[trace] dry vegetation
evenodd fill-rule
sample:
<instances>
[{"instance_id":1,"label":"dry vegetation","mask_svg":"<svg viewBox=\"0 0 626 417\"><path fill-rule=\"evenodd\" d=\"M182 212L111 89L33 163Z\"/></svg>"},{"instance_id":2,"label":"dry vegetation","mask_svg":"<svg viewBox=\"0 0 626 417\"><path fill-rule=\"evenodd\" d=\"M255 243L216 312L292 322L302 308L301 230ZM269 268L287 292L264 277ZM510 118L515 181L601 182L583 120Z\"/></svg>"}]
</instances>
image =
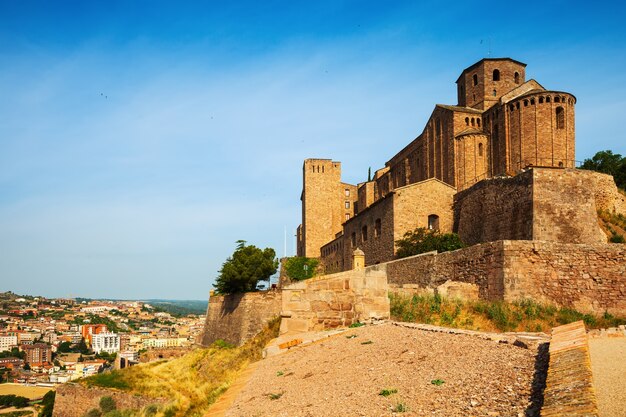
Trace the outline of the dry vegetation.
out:
<instances>
[{"instance_id":1,"label":"dry vegetation","mask_svg":"<svg viewBox=\"0 0 626 417\"><path fill-rule=\"evenodd\" d=\"M82 382L87 385L114 388L148 397L172 399L167 406L157 408L153 406L141 411L137 410L133 412L126 410L122 414L126 416L136 416L145 415L171 417L202 416L208 408L229 386L249 363L260 359L263 347L278 334L279 319L275 319L256 337L240 347L233 347L223 343L215 343L212 347L205 349L197 349L182 357L168 361L162 361L141 365L88 378Z\"/></svg>"},{"instance_id":2,"label":"dry vegetation","mask_svg":"<svg viewBox=\"0 0 626 417\"><path fill-rule=\"evenodd\" d=\"M456 299L448 299L433 295L410 296L390 293L391 311L391 318L398 321L423 323L481 331L512 331L549 332L552 327L584 319L587 328L603 328L612 327L622 324L626 324L626 319L616 318L607 313L601 316L596 316L582 313L572 309L537 303L531 300L527 300L511 303L500 301L491 302L483 301L464 301Z\"/></svg>"},{"instance_id":3,"label":"dry vegetation","mask_svg":"<svg viewBox=\"0 0 626 417\"><path fill-rule=\"evenodd\" d=\"M600 226L607 235L610 242L615 243L626 243L626 217L620 213L615 213L603 210L598 210L598 217L600 222Z\"/></svg>"},{"instance_id":4,"label":"dry vegetation","mask_svg":"<svg viewBox=\"0 0 626 417\"><path fill-rule=\"evenodd\" d=\"M6 383L4 384L0 384L0 395L15 395L25 397L30 399L34 399L43 397L51 388L40 387L34 386L27 386L19 384Z\"/></svg>"}]
</instances>

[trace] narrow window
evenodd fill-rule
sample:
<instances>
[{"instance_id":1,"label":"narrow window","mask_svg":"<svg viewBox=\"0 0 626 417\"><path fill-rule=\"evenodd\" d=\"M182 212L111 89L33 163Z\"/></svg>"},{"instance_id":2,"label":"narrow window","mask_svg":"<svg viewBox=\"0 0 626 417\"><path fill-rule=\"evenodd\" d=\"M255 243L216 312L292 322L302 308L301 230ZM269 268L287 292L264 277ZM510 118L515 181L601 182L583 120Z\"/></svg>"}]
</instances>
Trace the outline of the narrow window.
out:
<instances>
[{"instance_id":1,"label":"narrow window","mask_svg":"<svg viewBox=\"0 0 626 417\"><path fill-rule=\"evenodd\" d=\"M469 119L467 116L465 119L466 126L469 126Z\"/></svg>"},{"instance_id":2,"label":"narrow window","mask_svg":"<svg viewBox=\"0 0 626 417\"><path fill-rule=\"evenodd\" d=\"M324 168L326 167L322 166L322 173L324 173Z\"/></svg>"},{"instance_id":3,"label":"narrow window","mask_svg":"<svg viewBox=\"0 0 626 417\"><path fill-rule=\"evenodd\" d=\"M547 98L546 96L546 103L550 103L551 101L551 99L549 95Z\"/></svg>"},{"instance_id":4,"label":"narrow window","mask_svg":"<svg viewBox=\"0 0 626 417\"><path fill-rule=\"evenodd\" d=\"M474 126L475 126L475 119L473 118L471 118L471 125Z\"/></svg>"},{"instance_id":5,"label":"narrow window","mask_svg":"<svg viewBox=\"0 0 626 417\"><path fill-rule=\"evenodd\" d=\"M497 96L497 91L495 88L492 92L492 94L494 97Z\"/></svg>"},{"instance_id":6,"label":"narrow window","mask_svg":"<svg viewBox=\"0 0 626 417\"><path fill-rule=\"evenodd\" d=\"M557 129L564 129L565 127L565 118L564 111L563 107L557 107L556 110L556 125Z\"/></svg>"},{"instance_id":7,"label":"narrow window","mask_svg":"<svg viewBox=\"0 0 626 417\"><path fill-rule=\"evenodd\" d=\"M435 214L432 214L428 216L428 229L438 231L439 229L439 216Z\"/></svg>"},{"instance_id":8,"label":"narrow window","mask_svg":"<svg viewBox=\"0 0 626 417\"><path fill-rule=\"evenodd\" d=\"M535 105L535 99L533 98L531 98L530 103L531 105Z\"/></svg>"},{"instance_id":9,"label":"narrow window","mask_svg":"<svg viewBox=\"0 0 626 417\"><path fill-rule=\"evenodd\" d=\"M524 100L524 105L525 107L528 106L528 100Z\"/></svg>"},{"instance_id":10,"label":"narrow window","mask_svg":"<svg viewBox=\"0 0 626 417\"><path fill-rule=\"evenodd\" d=\"M348 209L350 208L350 203L351 202L347 201L345 203L345 208Z\"/></svg>"},{"instance_id":11,"label":"narrow window","mask_svg":"<svg viewBox=\"0 0 626 417\"><path fill-rule=\"evenodd\" d=\"M474 74L473 77L473 84L474 86L478 85L478 79L477 74Z\"/></svg>"},{"instance_id":12,"label":"narrow window","mask_svg":"<svg viewBox=\"0 0 626 417\"><path fill-rule=\"evenodd\" d=\"M381 233L381 220L380 218L375 220L375 224L374 235L376 238L380 237Z\"/></svg>"},{"instance_id":13,"label":"narrow window","mask_svg":"<svg viewBox=\"0 0 626 417\"><path fill-rule=\"evenodd\" d=\"M562 161L561 160L558 164L559 167L562 168L563 168L564 165Z\"/></svg>"},{"instance_id":14,"label":"narrow window","mask_svg":"<svg viewBox=\"0 0 626 417\"><path fill-rule=\"evenodd\" d=\"M500 81L500 71L497 69L496 68L493 72L493 81Z\"/></svg>"},{"instance_id":15,"label":"narrow window","mask_svg":"<svg viewBox=\"0 0 626 417\"><path fill-rule=\"evenodd\" d=\"M351 235L351 245L352 247L356 247L356 234L354 231Z\"/></svg>"},{"instance_id":16,"label":"narrow window","mask_svg":"<svg viewBox=\"0 0 626 417\"><path fill-rule=\"evenodd\" d=\"M520 80L520 76L518 72L515 72L514 75L514 80L515 84L519 84Z\"/></svg>"},{"instance_id":17,"label":"narrow window","mask_svg":"<svg viewBox=\"0 0 626 417\"><path fill-rule=\"evenodd\" d=\"M345 219L346 221L350 219L350 214L348 213L345 214Z\"/></svg>"},{"instance_id":18,"label":"narrow window","mask_svg":"<svg viewBox=\"0 0 626 417\"><path fill-rule=\"evenodd\" d=\"M560 99L558 96L554 98L554 102L557 103L561 102L560 101Z\"/></svg>"},{"instance_id":19,"label":"narrow window","mask_svg":"<svg viewBox=\"0 0 626 417\"><path fill-rule=\"evenodd\" d=\"M367 241L367 226L363 226L361 230L361 237L362 241Z\"/></svg>"},{"instance_id":20,"label":"narrow window","mask_svg":"<svg viewBox=\"0 0 626 417\"><path fill-rule=\"evenodd\" d=\"M345 192L345 196L350 196L350 191L347 187L344 191Z\"/></svg>"},{"instance_id":21,"label":"narrow window","mask_svg":"<svg viewBox=\"0 0 626 417\"><path fill-rule=\"evenodd\" d=\"M479 118L476 119L477 123L477 126L480 127L481 127L481 119Z\"/></svg>"},{"instance_id":22,"label":"narrow window","mask_svg":"<svg viewBox=\"0 0 626 417\"><path fill-rule=\"evenodd\" d=\"M543 104L544 100L543 96L539 97L539 104Z\"/></svg>"},{"instance_id":23,"label":"narrow window","mask_svg":"<svg viewBox=\"0 0 626 417\"><path fill-rule=\"evenodd\" d=\"M473 94L473 101L476 101L476 96L477 95Z\"/></svg>"},{"instance_id":24,"label":"narrow window","mask_svg":"<svg viewBox=\"0 0 626 417\"><path fill-rule=\"evenodd\" d=\"M479 143L478 148L478 152L479 156L483 157L483 144L481 143Z\"/></svg>"}]
</instances>

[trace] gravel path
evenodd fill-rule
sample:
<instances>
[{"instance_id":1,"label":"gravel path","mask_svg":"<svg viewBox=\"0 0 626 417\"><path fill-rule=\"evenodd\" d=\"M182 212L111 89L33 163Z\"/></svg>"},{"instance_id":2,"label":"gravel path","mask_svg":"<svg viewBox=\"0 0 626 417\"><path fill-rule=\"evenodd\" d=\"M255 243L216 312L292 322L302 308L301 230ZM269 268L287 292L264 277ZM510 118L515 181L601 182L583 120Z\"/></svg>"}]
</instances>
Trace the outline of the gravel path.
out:
<instances>
[{"instance_id":1,"label":"gravel path","mask_svg":"<svg viewBox=\"0 0 626 417\"><path fill-rule=\"evenodd\" d=\"M226 416L239 417L287 416L293 417L382 416L524 416L530 400L536 351L470 336L429 332L385 324L359 328L262 361ZM387 396L378 395L384 389L394 392ZM444 381L439 385L433 384L436 380Z\"/></svg>"},{"instance_id":2,"label":"gravel path","mask_svg":"<svg viewBox=\"0 0 626 417\"><path fill-rule=\"evenodd\" d=\"M626 383L626 338L622 337L618 338L602 338L589 338L589 345L593 377L593 381L597 399L599 412L600 417L622 417L626 416L626 396L624 395Z\"/></svg>"}]
</instances>

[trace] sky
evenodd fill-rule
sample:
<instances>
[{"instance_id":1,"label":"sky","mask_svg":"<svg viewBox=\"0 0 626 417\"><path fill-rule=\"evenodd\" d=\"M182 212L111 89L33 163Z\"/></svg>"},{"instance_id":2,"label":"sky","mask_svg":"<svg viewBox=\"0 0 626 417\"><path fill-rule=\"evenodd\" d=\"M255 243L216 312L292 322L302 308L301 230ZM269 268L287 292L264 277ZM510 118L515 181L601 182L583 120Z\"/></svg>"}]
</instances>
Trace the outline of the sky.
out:
<instances>
[{"instance_id":1,"label":"sky","mask_svg":"<svg viewBox=\"0 0 626 417\"><path fill-rule=\"evenodd\" d=\"M279 256L294 254L294 232L300 221L301 170L304 158L331 158L342 163L342 180L352 183L365 181L369 166L375 171L421 132L436 103L456 104L456 80L463 69L485 57L510 57L528 64L525 74L550 89L570 92L576 96L576 159L581 161L606 148L626 156L626 135L621 125L626 98L626 4L619 2L544 1L540 2L298 1L61 1L0 0L0 290L54 297L206 299L221 266L241 239L257 246L274 248Z\"/></svg>"}]
</instances>

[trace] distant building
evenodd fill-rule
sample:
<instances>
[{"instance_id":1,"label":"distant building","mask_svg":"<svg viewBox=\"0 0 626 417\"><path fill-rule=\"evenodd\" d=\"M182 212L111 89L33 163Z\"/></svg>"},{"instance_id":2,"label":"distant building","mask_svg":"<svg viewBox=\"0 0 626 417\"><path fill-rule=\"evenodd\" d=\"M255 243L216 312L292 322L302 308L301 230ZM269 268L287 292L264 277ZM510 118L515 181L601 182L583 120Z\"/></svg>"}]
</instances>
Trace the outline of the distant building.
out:
<instances>
[{"instance_id":1,"label":"distant building","mask_svg":"<svg viewBox=\"0 0 626 417\"><path fill-rule=\"evenodd\" d=\"M146 348L155 348L176 347L180 347L184 346L188 343L188 339L184 338L152 338L148 339L143 339L143 346Z\"/></svg>"},{"instance_id":2,"label":"distant building","mask_svg":"<svg viewBox=\"0 0 626 417\"><path fill-rule=\"evenodd\" d=\"M18 367L22 365L24 361L22 359L14 357L8 357L6 358L0 358L0 368L14 368Z\"/></svg>"},{"instance_id":3,"label":"distant building","mask_svg":"<svg viewBox=\"0 0 626 417\"><path fill-rule=\"evenodd\" d=\"M17 347L17 336L13 335L0 335L0 352L3 351L10 351L13 347Z\"/></svg>"},{"instance_id":4,"label":"distant building","mask_svg":"<svg viewBox=\"0 0 626 417\"><path fill-rule=\"evenodd\" d=\"M46 344L40 343L29 345L22 345L21 350L25 352L26 356L25 361L30 364L36 364L48 362L52 362L52 351L50 346Z\"/></svg>"},{"instance_id":5,"label":"distant building","mask_svg":"<svg viewBox=\"0 0 626 417\"><path fill-rule=\"evenodd\" d=\"M106 324L86 324L81 326L81 335L85 340L88 345L92 346L92 336L98 334L103 333L107 333L108 330Z\"/></svg>"},{"instance_id":6,"label":"distant building","mask_svg":"<svg viewBox=\"0 0 626 417\"><path fill-rule=\"evenodd\" d=\"M114 333L100 333L92 335L92 348L95 353L107 352L108 353L114 353L119 352L120 348L120 338L118 334Z\"/></svg>"}]
</instances>

